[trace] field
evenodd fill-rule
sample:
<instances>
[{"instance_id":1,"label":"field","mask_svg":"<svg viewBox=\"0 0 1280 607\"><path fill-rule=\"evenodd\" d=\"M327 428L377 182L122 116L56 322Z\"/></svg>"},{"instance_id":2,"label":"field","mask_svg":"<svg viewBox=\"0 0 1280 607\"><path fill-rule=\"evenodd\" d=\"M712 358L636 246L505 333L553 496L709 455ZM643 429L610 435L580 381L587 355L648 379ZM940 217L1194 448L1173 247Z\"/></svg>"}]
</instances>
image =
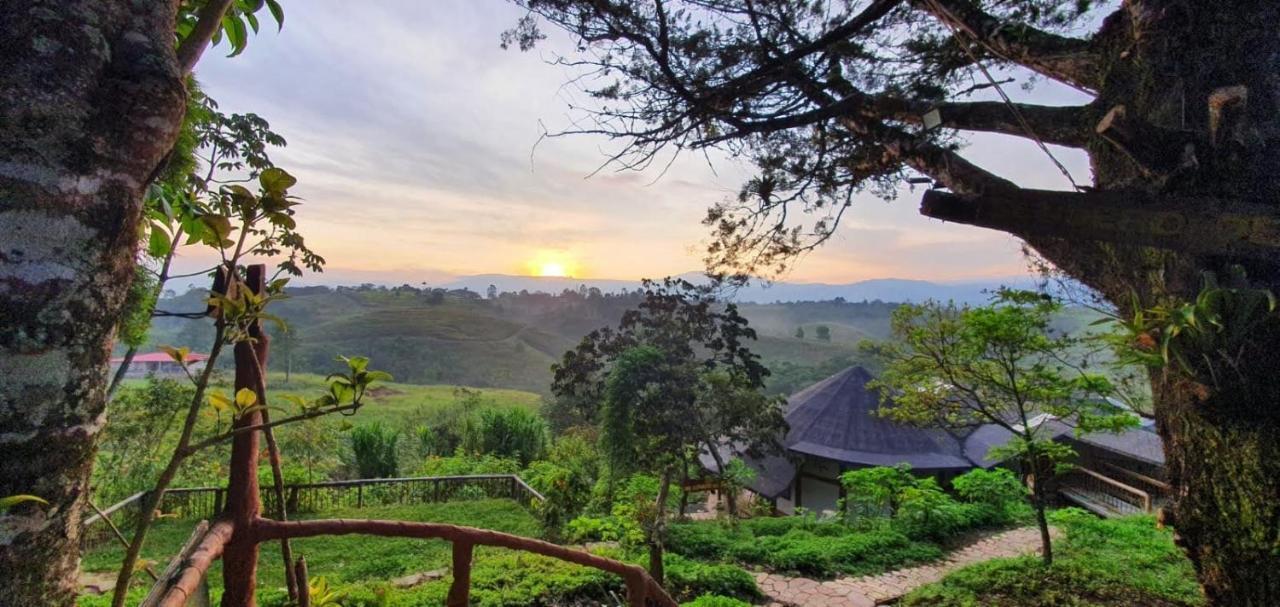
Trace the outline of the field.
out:
<instances>
[{"instance_id":1,"label":"field","mask_svg":"<svg viewBox=\"0 0 1280 607\"><path fill-rule=\"evenodd\" d=\"M438 540L425 540L340 536L302 539L292 543L294 554L306 556L311 577L323 577L332 585L354 592L371 590L386 585L389 580L412 574L448 569L451 551L449 543ZM520 506L508 500L482 500L467 502L341 510L325 514L325 518L362 518L451 523L497 530L525 536L536 536L540 529L536 520ZM191 521L160 521L151 534L143 556L160 570L188 538L192 527ZM258 577L263 605L278 604L284 588L283 567L278 544L262 545ZM119 565L123 550L113 544L84 554L82 569L88 572L112 573ZM408 595L426 593L443 595L449 585L446 578L408 591L397 591L408 601ZM490 548L476 548L477 567L507 551ZM109 605L109 596L84 596L79 603L80 607L98 607ZM209 573L209 584L215 595L221 587L221 566L218 562ZM144 588L136 586L131 591L131 604L136 604L146 592Z\"/></svg>"}]
</instances>

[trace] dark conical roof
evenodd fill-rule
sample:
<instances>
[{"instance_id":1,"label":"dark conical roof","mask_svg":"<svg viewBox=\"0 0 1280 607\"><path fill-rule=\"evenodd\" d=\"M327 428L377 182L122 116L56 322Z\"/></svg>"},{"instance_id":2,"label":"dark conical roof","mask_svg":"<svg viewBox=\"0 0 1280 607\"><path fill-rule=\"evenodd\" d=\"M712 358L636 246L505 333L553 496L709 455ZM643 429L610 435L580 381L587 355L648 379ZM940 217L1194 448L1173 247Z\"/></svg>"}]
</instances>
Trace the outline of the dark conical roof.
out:
<instances>
[{"instance_id":1,"label":"dark conical roof","mask_svg":"<svg viewBox=\"0 0 1280 607\"><path fill-rule=\"evenodd\" d=\"M851 367L798 393L789 399L786 416L790 428L783 445L791 451L851 464L871 466L884 466L905 463L917 469L965 469L973 467L973 463L965 457L960 442L953 436L941 430L920 428L904 425L879 416L880 398L878 392L866 385L873 377L863 367Z\"/></svg>"}]
</instances>

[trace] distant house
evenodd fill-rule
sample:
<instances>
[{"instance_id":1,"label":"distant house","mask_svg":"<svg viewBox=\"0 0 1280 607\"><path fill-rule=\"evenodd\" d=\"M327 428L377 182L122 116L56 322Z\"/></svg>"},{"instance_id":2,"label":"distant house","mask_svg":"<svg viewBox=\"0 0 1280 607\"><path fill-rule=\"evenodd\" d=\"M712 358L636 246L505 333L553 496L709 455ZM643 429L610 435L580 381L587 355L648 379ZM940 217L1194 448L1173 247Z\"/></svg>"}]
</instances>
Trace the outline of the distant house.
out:
<instances>
[{"instance_id":1,"label":"distant house","mask_svg":"<svg viewBox=\"0 0 1280 607\"><path fill-rule=\"evenodd\" d=\"M791 428L782 441L785 455L743 459L757 474L749 489L774 503L777 510L789 514L800 508L818 512L834 510L844 492L837 478L848 469L909 464L915 473L935 476L944 482L973 468L990 468L1003 463L990 457L991 448L1005 444L1012 434L997 425L984 425L963 433L904 425L879 416L880 395L866 385L873 377L862 367L851 367L799 392L787 401L785 416ZM1166 493L1162 443L1146 418L1140 427L1120 434L1091 433L1077 437L1069 423L1044 415L1038 420L1053 439L1070 443L1079 455L1077 468L1062 478L1057 490L1065 498L1104 515L1142 511L1155 508ZM706 469L715 471L714 457L703 453L702 462ZM725 460L729 459L729 449L721 448Z\"/></svg>"},{"instance_id":2,"label":"distant house","mask_svg":"<svg viewBox=\"0 0 1280 607\"><path fill-rule=\"evenodd\" d=\"M150 352L135 355L125 376L127 378L141 378L153 375L159 377L186 376L181 366L166 352ZM188 369L193 373L203 368L210 356L193 352L187 355L186 360ZM124 361L124 357L113 357L110 361L113 375Z\"/></svg>"}]
</instances>

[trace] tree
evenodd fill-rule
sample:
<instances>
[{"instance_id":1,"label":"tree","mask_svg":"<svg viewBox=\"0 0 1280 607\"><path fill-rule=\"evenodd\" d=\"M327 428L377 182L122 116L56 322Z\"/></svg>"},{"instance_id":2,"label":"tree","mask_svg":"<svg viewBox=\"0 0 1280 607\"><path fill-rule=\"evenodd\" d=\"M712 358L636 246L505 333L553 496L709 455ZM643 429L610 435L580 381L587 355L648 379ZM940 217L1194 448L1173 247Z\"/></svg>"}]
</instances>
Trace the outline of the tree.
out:
<instances>
[{"instance_id":1,"label":"tree","mask_svg":"<svg viewBox=\"0 0 1280 607\"><path fill-rule=\"evenodd\" d=\"M818 340L830 342L831 338L830 328L826 325L818 325L815 329L815 336Z\"/></svg>"},{"instance_id":2,"label":"tree","mask_svg":"<svg viewBox=\"0 0 1280 607\"><path fill-rule=\"evenodd\" d=\"M992 423L1012 433L1011 441L989 454L994 458L1018 463L1041 532L1043 563L1052 563L1052 550L1046 512L1050 497L1046 490L1056 472L1075 455L1070 447L1053 441L1045 423L1056 418L1075 425L1077 432L1118 431L1137 424L1137 417L1108 399L1115 390L1105 376L1084 371L1087 364L1077 352L1087 351L1081 338L1055 333L1050 322L1061 305L1037 293L1004 290L992 305L973 308L933 302L920 305L904 305L894 312L891 323L895 340L876 347L887 366L873 385L880 389L884 414L899 422L956 430Z\"/></svg>"},{"instance_id":3,"label":"tree","mask_svg":"<svg viewBox=\"0 0 1280 607\"><path fill-rule=\"evenodd\" d=\"M1273 76L1280 68L1280 4L1254 1L1126 0L1120 3L1070 0L868 0L837 2L726 0L516 0L531 11L502 41L528 50L541 36L540 21L568 31L586 52L561 59L590 77L576 80L598 99L573 123L621 141L615 160L624 167L644 168L668 152L714 148L754 160L759 170L736 198L716 205L706 218L714 236L707 260L714 267L743 272L776 268L829 238L859 191L894 197L902 181L932 183L920 202L923 216L1010 232L1053 265L1100 293L1127 318L1152 308L1171 309L1196 299L1205 273L1223 277L1240 265L1249 279L1238 287L1274 290L1280 286L1280 215L1277 211L1280 97L1274 94ZM1240 344L1250 355L1226 378L1167 366L1152 371L1156 412L1177 497L1166 511L1213 605L1260 604L1280 594L1280 480L1280 326L1273 313ZM1049 154L1053 145L1080 150L1090 158L1093 181L1062 192L1024 187L966 159L957 143L974 131L1022 139ZM1070 87L1091 98L1079 106L1051 106L1011 102L997 77ZM968 100L977 90L994 93L995 101ZM1224 324L1218 336L1239 333Z\"/></svg>"},{"instance_id":4,"label":"tree","mask_svg":"<svg viewBox=\"0 0 1280 607\"><path fill-rule=\"evenodd\" d=\"M487 299L492 300L496 300L499 294L498 289L495 284L490 284L487 288L486 293Z\"/></svg>"},{"instance_id":5,"label":"tree","mask_svg":"<svg viewBox=\"0 0 1280 607\"><path fill-rule=\"evenodd\" d=\"M794 334L797 339L803 340L805 337L805 332L803 327L797 327Z\"/></svg>"},{"instance_id":6,"label":"tree","mask_svg":"<svg viewBox=\"0 0 1280 607\"><path fill-rule=\"evenodd\" d=\"M0 28L6 40L0 49L0 179L0 233L6 234L0 272L7 287L0 290L0 374L8 379L0 385L0 444L7 454L0 465L0 495L36 494L49 504L25 503L0 515L0 528L8 529L0 543L0 596L17 605L67 605L75 601L79 530L96 443L103 425L108 364L113 335L133 279L144 188L160 170L178 135L186 105L185 79L215 34L228 41L236 53L245 47L252 13L265 7L279 17L277 1L234 3L230 0L125 3L102 0L7 2L0 4Z\"/></svg>"},{"instance_id":7,"label":"tree","mask_svg":"<svg viewBox=\"0 0 1280 607\"><path fill-rule=\"evenodd\" d=\"M743 342L756 338L733 304L720 305L713 296L716 286L697 286L682 280L665 279L662 283L645 282L645 296L638 308L625 312L618 328L595 330L553 367L553 394L588 409L582 417L600 420L603 448L614 472L653 471L661 477L652 525L646 525L646 541L650 549L650 572L660 584L663 578L662 559L667 500L672 481L686 461L686 454L708 451L716 460L720 471L726 470L721 449L757 455L778 450L777 438L786 432L779 399L761 394L768 371Z\"/></svg>"}]
</instances>

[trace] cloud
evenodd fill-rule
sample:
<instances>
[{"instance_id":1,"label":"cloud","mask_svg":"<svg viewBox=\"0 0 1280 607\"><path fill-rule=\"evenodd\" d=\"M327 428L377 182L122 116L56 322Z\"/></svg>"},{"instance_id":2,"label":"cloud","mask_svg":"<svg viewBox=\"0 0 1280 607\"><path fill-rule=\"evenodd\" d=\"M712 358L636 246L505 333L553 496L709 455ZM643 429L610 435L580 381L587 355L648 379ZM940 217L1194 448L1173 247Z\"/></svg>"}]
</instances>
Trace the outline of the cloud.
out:
<instances>
[{"instance_id":1,"label":"cloud","mask_svg":"<svg viewBox=\"0 0 1280 607\"><path fill-rule=\"evenodd\" d=\"M297 191L305 200L298 220L311 245L331 261L331 278L370 272L400 281L422 276L521 271L538 249L557 249L581 257L580 265L590 276L628 278L678 273L699 267L705 231L699 223L708 205L736 192L749 171L737 161L715 156L713 169L701 155L678 158L663 175L661 166L641 173L604 171L589 177L618 145L600 137L582 136L538 141L546 124L553 130L570 124L567 102L574 94L562 86L571 75L544 60L556 51L572 54L571 42L556 34L537 52L500 51L497 37L523 13L505 0L402 0L359 3L313 0L290 5L283 33L263 31L242 56L227 60L209 52L199 69L206 90L228 111L261 113L291 144L273 156L301 179ZM1008 272L1022 266L1015 239L992 232L931 222L914 213L917 194L907 193L893 204L863 196L833 243L803 259L789 279L842 281L881 276L945 279ZM995 139L976 139L975 160L1036 184L1062 178L1035 150ZM1077 158L1071 159L1074 172L1087 171Z\"/></svg>"}]
</instances>

